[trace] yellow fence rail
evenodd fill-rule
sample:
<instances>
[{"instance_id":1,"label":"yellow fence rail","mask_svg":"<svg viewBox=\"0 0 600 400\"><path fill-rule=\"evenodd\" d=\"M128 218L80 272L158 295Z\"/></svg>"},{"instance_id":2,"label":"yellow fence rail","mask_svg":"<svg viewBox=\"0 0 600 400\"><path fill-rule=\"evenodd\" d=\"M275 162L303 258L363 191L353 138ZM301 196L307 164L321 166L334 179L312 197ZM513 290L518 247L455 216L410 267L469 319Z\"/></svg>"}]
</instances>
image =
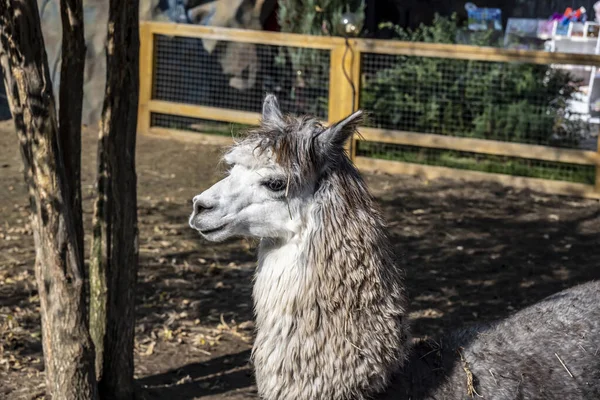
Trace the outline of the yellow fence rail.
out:
<instances>
[{"instance_id":1,"label":"yellow fence rail","mask_svg":"<svg viewBox=\"0 0 600 400\"><path fill-rule=\"evenodd\" d=\"M193 38L207 40L314 49L328 51L330 60L329 81L328 122L339 121L358 107L361 84L361 54L366 53L481 61L539 64L561 64L591 66L600 66L600 56L593 55L553 53L538 51L523 51L470 46L359 39L346 40L342 38L313 36L153 22L141 22L140 73L140 91L138 121L138 132L142 133L186 137L194 136L223 143L230 143L231 139L209 135L194 134L170 128L152 126L150 116L154 113L249 125L258 124L260 113L160 100L155 97L156 45L156 36ZM418 175L429 178L447 177L478 181L496 181L507 185L552 193L596 198L600 198L600 147L596 151L560 148L556 147L434 134L365 127L360 132L362 138L355 138L350 147L351 157L361 170ZM596 167L595 184L588 184L465 170L406 162L384 160L356 155L357 140L482 154L588 166Z\"/></svg>"}]
</instances>

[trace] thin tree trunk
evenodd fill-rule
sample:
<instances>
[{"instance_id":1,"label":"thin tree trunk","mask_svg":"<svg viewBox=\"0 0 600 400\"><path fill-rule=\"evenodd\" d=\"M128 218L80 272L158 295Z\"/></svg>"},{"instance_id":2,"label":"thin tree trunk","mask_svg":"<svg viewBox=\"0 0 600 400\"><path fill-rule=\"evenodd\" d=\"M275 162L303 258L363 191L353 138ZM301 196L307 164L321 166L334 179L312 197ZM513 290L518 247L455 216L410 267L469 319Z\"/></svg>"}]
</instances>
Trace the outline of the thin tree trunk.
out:
<instances>
[{"instance_id":1,"label":"thin tree trunk","mask_svg":"<svg viewBox=\"0 0 600 400\"><path fill-rule=\"evenodd\" d=\"M41 307L42 335L46 372L47 391L55 399L94 399L98 397L94 369L94 351L87 328L84 295L83 262L76 235L75 219L69 200L71 196L59 143L56 112L36 0L0 0L0 37L5 53L5 84L25 166L25 178L28 185L31 208L31 219L36 249L35 269Z\"/></svg>"},{"instance_id":2,"label":"thin tree trunk","mask_svg":"<svg viewBox=\"0 0 600 400\"><path fill-rule=\"evenodd\" d=\"M59 100L59 141L62 152L67 180L71 186L71 192L69 201L72 206L80 259L83 259L84 247L84 234L82 218L81 191L81 132L83 93L83 86L86 48L84 34L83 6L81 0L60 0L60 8L62 24L62 55Z\"/></svg>"},{"instance_id":3,"label":"thin tree trunk","mask_svg":"<svg viewBox=\"0 0 600 400\"><path fill-rule=\"evenodd\" d=\"M96 201L94 217L94 234L90 267L90 282L92 294L90 327L97 351L96 365L102 365L99 383L100 392L103 397L114 399L132 399L134 390L133 377L134 312L138 256L137 201L135 155L139 75L139 0L110 0L107 43L107 71L106 88L98 148L98 196Z\"/></svg>"}]
</instances>

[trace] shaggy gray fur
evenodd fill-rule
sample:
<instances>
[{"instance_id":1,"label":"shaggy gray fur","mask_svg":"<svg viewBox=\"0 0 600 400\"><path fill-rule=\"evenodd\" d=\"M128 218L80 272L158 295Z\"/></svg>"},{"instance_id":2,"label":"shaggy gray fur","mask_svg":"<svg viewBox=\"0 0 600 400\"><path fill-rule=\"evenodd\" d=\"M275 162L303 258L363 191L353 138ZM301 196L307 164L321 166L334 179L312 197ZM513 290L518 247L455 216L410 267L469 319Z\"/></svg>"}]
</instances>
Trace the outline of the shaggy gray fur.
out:
<instances>
[{"instance_id":1,"label":"shaggy gray fur","mask_svg":"<svg viewBox=\"0 0 600 400\"><path fill-rule=\"evenodd\" d=\"M263 110L263 124L231 150L254 152L257 157L271 157L288 172L291 184L289 196L310 192L312 200L302 220L307 230L299 245L302 256L291 265L280 265L280 269L264 271L262 266L278 264L266 260L284 246L283 239L263 239L259 251L259 265L254 292L257 334L253 352L259 395L268 400L364 400L387 388L386 399L456 399L478 398L502 400L517 399L600 399L600 283L592 283L559 293L496 324L458 332L436 342L421 342L410 350L406 314L407 305L402 272L394 261L384 222L360 175L343 151L343 144L356 130L361 114L356 114L329 128L322 127L314 118L281 116L274 96L267 96ZM286 275L291 268L298 273Z\"/></svg>"},{"instance_id":2,"label":"shaggy gray fur","mask_svg":"<svg viewBox=\"0 0 600 400\"><path fill-rule=\"evenodd\" d=\"M600 282L590 282L558 293L497 323L455 332L440 340L420 342L412 349L409 361L395 379L394 383L380 399L413 399L456 400L470 398L467 394L467 369L472 374L474 387L473 397L498 400L534 399L547 400L587 400L600 399Z\"/></svg>"}]
</instances>

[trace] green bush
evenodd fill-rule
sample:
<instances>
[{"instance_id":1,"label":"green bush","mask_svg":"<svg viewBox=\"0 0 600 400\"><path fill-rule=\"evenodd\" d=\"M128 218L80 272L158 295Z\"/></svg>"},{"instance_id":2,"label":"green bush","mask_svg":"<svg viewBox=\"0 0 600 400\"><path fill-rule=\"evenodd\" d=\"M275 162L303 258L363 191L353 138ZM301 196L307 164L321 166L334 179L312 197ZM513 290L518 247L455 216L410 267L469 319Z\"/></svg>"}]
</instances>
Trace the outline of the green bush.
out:
<instances>
[{"instance_id":1,"label":"green bush","mask_svg":"<svg viewBox=\"0 0 600 400\"><path fill-rule=\"evenodd\" d=\"M300 113L309 113L323 117L327 116L328 102L328 92L327 83L329 79L330 64L328 51L303 48L286 47L281 49L275 63L282 66L289 62L296 76L291 86L289 96L294 102L293 111ZM361 24L364 19L364 0L305 0L301 1L293 0L279 0L278 20L282 32L306 34L321 36L329 36L336 35L336 26L345 12L353 12Z\"/></svg>"},{"instance_id":2,"label":"green bush","mask_svg":"<svg viewBox=\"0 0 600 400\"><path fill-rule=\"evenodd\" d=\"M375 55L368 54L362 72L366 72L361 91L361 107L373 115L370 125L401 130L540 144L575 146L584 125L569 119L567 104L577 92L577 83L567 72L544 65L486 62L423 57ZM432 26L423 26L413 31L395 27L396 36L402 40L441 43L456 43L461 29L455 17L447 18L436 16ZM495 45L491 35L484 33L470 39L480 45ZM383 65L388 68L376 68Z\"/></svg>"}]
</instances>

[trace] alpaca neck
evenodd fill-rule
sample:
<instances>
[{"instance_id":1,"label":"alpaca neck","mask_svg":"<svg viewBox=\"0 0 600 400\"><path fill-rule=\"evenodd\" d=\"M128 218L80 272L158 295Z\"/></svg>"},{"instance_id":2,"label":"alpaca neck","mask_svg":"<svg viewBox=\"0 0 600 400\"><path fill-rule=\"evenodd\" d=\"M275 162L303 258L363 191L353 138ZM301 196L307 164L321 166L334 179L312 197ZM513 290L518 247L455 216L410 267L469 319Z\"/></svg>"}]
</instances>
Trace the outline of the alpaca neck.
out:
<instances>
[{"instance_id":1,"label":"alpaca neck","mask_svg":"<svg viewBox=\"0 0 600 400\"><path fill-rule=\"evenodd\" d=\"M400 272L393 263L380 217L366 192L351 203L346 193L327 193L317 197L305 229L287 241L263 240L259 250L259 264L254 289L254 297L257 326L257 336L253 353L259 394L266 399L296 400L343 399L361 399L383 388L389 377L403 361L408 332L404 316L406 303ZM358 191L364 187L349 187L350 182L345 185L338 184L332 186Z\"/></svg>"}]
</instances>

